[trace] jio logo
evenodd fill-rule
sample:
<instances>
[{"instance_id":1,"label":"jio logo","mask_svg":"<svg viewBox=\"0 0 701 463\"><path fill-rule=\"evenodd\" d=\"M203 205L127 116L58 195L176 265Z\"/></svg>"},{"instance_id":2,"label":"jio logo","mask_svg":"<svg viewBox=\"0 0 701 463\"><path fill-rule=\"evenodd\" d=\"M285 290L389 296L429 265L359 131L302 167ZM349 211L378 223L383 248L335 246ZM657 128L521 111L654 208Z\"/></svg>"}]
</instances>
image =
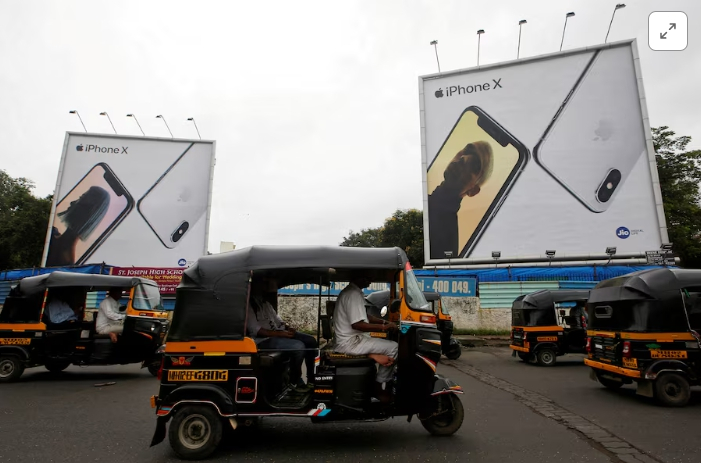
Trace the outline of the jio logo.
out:
<instances>
[{"instance_id":1,"label":"jio logo","mask_svg":"<svg viewBox=\"0 0 701 463\"><path fill-rule=\"evenodd\" d=\"M627 239L630 235L630 230L626 227L619 227L616 231L616 236L622 239Z\"/></svg>"},{"instance_id":2,"label":"jio logo","mask_svg":"<svg viewBox=\"0 0 701 463\"><path fill-rule=\"evenodd\" d=\"M185 266L187 263L186 259L182 258L178 260L178 265L181 266Z\"/></svg>"}]
</instances>

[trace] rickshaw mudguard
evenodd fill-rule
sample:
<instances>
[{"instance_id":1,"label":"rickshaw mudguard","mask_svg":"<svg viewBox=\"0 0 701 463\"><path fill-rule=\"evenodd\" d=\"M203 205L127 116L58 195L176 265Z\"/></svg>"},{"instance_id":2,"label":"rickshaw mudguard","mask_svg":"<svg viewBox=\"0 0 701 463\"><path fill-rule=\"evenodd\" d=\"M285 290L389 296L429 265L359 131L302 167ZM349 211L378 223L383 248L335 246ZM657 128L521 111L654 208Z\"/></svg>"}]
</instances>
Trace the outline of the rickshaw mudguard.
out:
<instances>
[{"instance_id":1,"label":"rickshaw mudguard","mask_svg":"<svg viewBox=\"0 0 701 463\"><path fill-rule=\"evenodd\" d=\"M232 415L235 411L234 401L229 393L219 386L208 384L186 384L174 390L160 401L160 405L164 405L173 408L182 402L193 403L209 403L215 405L217 412L221 415Z\"/></svg>"},{"instance_id":2,"label":"rickshaw mudguard","mask_svg":"<svg viewBox=\"0 0 701 463\"><path fill-rule=\"evenodd\" d=\"M23 347L19 346L3 345L5 346L0 346L0 354L14 355L19 356L22 360L26 361L30 361L30 354L28 350Z\"/></svg>"},{"instance_id":3,"label":"rickshaw mudguard","mask_svg":"<svg viewBox=\"0 0 701 463\"><path fill-rule=\"evenodd\" d=\"M660 374L664 372L669 372L682 373L688 376L691 380L696 381L697 377L687 363L677 360L665 359L663 360L659 360L653 363L646 368L642 376L642 378L649 380L655 380L658 376Z\"/></svg>"},{"instance_id":4,"label":"rickshaw mudguard","mask_svg":"<svg viewBox=\"0 0 701 463\"><path fill-rule=\"evenodd\" d=\"M165 438L166 434L166 424L169 418L168 416L159 416L157 419L156 429L152 438L151 442L150 447L157 445L162 442Z\"/></svg>"},{"instance_id":5,"label":"rickshaw mudguard","mask_svg":"<svg viewBox=\"0 0 701 463\"><path fill-rule=\"evenodd\" d=\"M435 396L445 394L463 394L464 392L461 386L460 386L449 378L436 374L434 377L433 392L432 390L431 396Z\"/></svg>"}]
</instances>

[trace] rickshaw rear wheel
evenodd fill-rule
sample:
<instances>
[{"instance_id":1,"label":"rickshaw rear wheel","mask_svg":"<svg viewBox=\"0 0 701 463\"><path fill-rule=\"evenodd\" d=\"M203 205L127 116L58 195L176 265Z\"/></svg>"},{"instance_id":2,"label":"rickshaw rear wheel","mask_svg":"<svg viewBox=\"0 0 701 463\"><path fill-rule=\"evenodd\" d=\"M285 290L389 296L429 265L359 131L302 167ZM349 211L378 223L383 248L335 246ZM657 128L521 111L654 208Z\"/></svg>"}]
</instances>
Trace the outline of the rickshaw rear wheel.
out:
<instances>
[{"instance_id":1,"label":"rickshaw rear wheel","mask_svg":"<svg viewBox=\"0 0 701 463\"><path fill-rule=\"evenodd\" d=\"M426 419L422 419L421 423L426 430L431 434L435 436L449 436L455 433L462 425L464 418L464 409L462 404L458 397L454 394L444 394L441 401L441 396L437 396L435 416L432 416ZM439 410L439 405L443 410Z\"/></svg>"},{"instance_id":2,"label":"rickshaw rear wheel","mask_svg":"<svg viewBox=\"0 0 701 463\"><path fill-rule=\"evenodd\" d=\"M53 361L47 361L44 365L47 370L52 373L57 373L62 371L66 369L70 365L70 361L65 361L55 360Z\"/></svg>"},{"instance_id":3,"label":"rickshaw rear wheel","mask_svg":"<svg viewBox=\"0 0 701 463\"><path fill-rule=\"evenodd\" d=\"M663 405L671 407L682 407L686 405L690 398L690 387L689 383L685 377L676 373L665 373L657 378L654 384L655 396Z\"/></svg>"},{"instance_id":4,"label":"rickshaw rear wheel","mask_svg":"<svg viewBox=\"0 0 701 463\"><path fill-rule=\"evenodd\" d=\"M169 427L168 433L170 445L180 458L188 460L200 460L208 457L216 450L222 438L222 419L212 407L199 405L195 406L187 406L177 410Z\"/></svg>"},{"instance_id":5,"label":"rickshaw rear wheel","mask_svg":"<svg viewBox=\"0 0 701 463\"><path fill-rule=\"evenodd\" d=\"M17 356L0 356L0 382L11 382L16 380L23 374L25 367L22 361Z\"/></svg>"},{"instance_id":6,"label":"rickshaw rear wheel","mask_svg":"<svg viewBox=\"0 0 701 463\"><path fill-rule=\"evenodd\" d=\"M448 359L450 360L454 360L458 359L461 355L462 351L461 349L452 349L445 354Z\"/></svg>"},{"instance_id":7,"label":"rickshaw rear wheel","mask_svg":"<svg viewBox=\"0 0 701 463\"><path fill-rule=\"evenodd\" d=\"M603 377L601 374L597 374L597 378L598 382L606 388L611 390L615 390L620 389L623 385L623 381L618 381Z\"/></svg>"},{"instance_id":8,"label":"rickshaw rear wheel","mask_svg":"<svg viewBox=\"0 0 701 463\"><path fill-rule=\"evenodd\" d=\"M556 356L555 352L551 349L540 349L536 355L537 361L539 365L544 366L551 366L555 365L556 361Z\"/></svg>"}]
</instances>

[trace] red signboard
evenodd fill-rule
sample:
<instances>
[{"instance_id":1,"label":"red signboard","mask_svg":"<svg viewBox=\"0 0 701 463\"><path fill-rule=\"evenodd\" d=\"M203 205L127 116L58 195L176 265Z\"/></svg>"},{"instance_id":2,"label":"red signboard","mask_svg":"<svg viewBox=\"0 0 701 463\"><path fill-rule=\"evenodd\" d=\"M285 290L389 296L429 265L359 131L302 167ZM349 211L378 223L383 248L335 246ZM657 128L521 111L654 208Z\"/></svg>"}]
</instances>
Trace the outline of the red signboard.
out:
<instances>
[{"instance_id":1,"label":"red signboard","mask_svg":"<svg viewBox=\"0 0 701 463\"><path fill-rule=\"evenodd\" d=\"M111 269L111 275L122 276L137 277L150 279L157 282L161 294L175 294L175 290L180 282L184 268L164 268L142 267L115 267Z\"/></svg>"}]
</instances>

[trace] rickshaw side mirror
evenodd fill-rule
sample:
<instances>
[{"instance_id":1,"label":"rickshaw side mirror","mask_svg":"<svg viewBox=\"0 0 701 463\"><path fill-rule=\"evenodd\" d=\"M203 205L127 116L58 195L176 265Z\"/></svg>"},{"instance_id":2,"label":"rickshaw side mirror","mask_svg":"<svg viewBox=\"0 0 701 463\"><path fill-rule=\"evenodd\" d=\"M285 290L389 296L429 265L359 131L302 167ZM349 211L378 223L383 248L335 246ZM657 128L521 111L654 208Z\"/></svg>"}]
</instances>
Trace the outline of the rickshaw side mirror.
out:
<instances>
[{"instance_id":1,"label":"rickshaw side mirror","mask_svg":"<svg viewBox=\"0 0 701 463\"><path fill-rule=\"evenodd\" d=\"M390 313L398 313L400 309L401 305L401 299L396 299L392 301L389 308Z\"/></svg>"},{"instance_id":2,"label":"rickshaw side mirror","mask_svg":"<svg viewBox=\"0 0 701 463\"><path fill-rule=\"evenodd\" d=\"M381 316L384 317L387 313L388 310L387 306L383 306L380 312Z\"/></svg>"}]
</instances>

